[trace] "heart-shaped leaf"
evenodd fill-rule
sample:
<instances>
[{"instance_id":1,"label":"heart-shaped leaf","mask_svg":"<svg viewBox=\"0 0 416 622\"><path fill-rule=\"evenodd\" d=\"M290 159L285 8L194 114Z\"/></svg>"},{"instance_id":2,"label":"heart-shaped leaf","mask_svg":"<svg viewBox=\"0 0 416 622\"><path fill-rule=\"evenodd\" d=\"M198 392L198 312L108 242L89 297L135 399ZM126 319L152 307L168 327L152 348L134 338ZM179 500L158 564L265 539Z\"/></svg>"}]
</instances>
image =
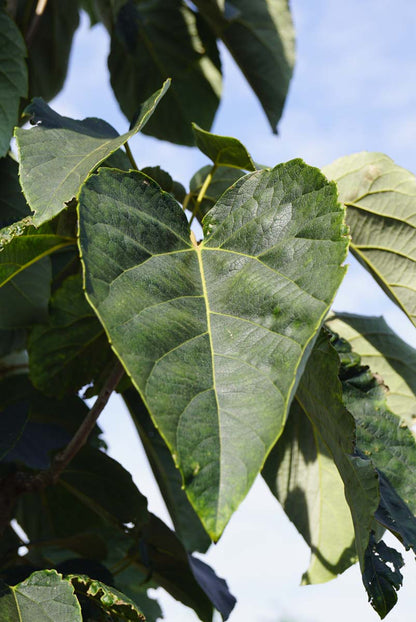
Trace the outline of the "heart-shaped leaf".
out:
<instances>
[{"instance_id":1,"label":"heart-shaped leaf","mask_svg":"<svg viewBox=\"0 0 416 622\"><path fill-rule=\"evenodd\" d=\"M51 219L61 211L77 194L81 185L89 173L119 148L145 125L169 87L170 82L168 79L161 88L142 104L140 113L132 129L121 136L108 124L100 119L90 118L78 121L62 116L55 112L40 99L36 98L26 111L32 115L32 121L40 124L30 130L17 129L16 134L20 164L20 179L27 201L34 212L33 223L37 226Z\"/></svg>"},{"instance_id":2,"label":"heart-shaped leaf","mask_svg":"<svg viewBox=\"0 0 416 622\"><path fill-rule=\"evenodd\" d=\"M282 431L290 401L307 357L308 348L315 338L345 271L341 266L348 243L334 185L328 183L318 170L296 160L269 170L258 171L241 179L224 195L204 220L206 238L199 246L191 242L188 222L179 205L148 178L137 172L123 173L106 169L88 179L80 195L80 247L84 265L87 296L106 329L115 350L132 379L180 468L187 494L212 539L218 539L234 510L246 495L270 449Z\"/></svg>"},{"instance_id":3,"label":"heart-shaped leaf","mask_svg":"<svg viewBox=\"0 0 416 622\"><path fill-rule=\"evenodd\" d=\"M414 284L416 279L416 180L415 175L397 165L388 157L380 153L361 152L337 160L323 169L324 174L337 182L340 198L348 208L346 217L351 233L351 251L362 265L366 268L386 293L407 315L412 322L416 325L416 296Z\"/></svg>"}]
</instances>

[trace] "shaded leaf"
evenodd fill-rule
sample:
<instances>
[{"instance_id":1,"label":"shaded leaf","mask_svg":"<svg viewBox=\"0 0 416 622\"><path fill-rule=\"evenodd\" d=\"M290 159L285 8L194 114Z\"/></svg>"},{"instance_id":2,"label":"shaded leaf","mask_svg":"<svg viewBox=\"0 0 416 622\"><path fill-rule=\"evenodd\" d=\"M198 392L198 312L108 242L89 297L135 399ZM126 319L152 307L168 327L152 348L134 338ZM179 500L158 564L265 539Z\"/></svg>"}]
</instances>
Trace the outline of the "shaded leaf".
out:
<instances>
[{"instance_id":1,"label":"shaded leaf","mask_svg":"<svg viewBox=\"0 0 416 622\"><path fill-rule=\"evenodd\" d=\"M101 373L114 358L102 327L85 298L80 275L74 275L65 280L63 284L54 294L51 299L49 320L48 324L35 326L30 333L28 344L30 367L30 376L35 386L47 395L61 396L77 390L99 378Z\"/></svg>"},{"instance_id":2,"label":"shaded leaf","mask_svg":"<svg viewBox=\"0 0 416 622\"><path fill-rule=\"evenodd\" d=\"M28 49L29 89L31 96L39 96L48 101L58 94L62 88L66 77L73 36L79 24L79 10L76 2L72 0L48 0L38 24L35 36L31 39Z\"/></svg>"},{"instance_id":3,"label":"shaded leaf","mask_svg":"<svg viewBox=\"0 0 416 622\"><path fill-rule=\"evenodd\" d=\"M227 583L223 579L219 579L211 567L198 558L189 555L189 561L192 572L195 578L201 587L210 599L216 610L221 613L223 620L227 620L233 609L236 603L236 599L229 593Z\"/></svg>"},{"instance_id":4,"label":"shaded leaf","mask_svg":"<svg viewBox=\"0 0 416 622\"><path fill-rule=\"evenodd\" d=\"M18 178L18 164L10 155L0 159L0 176L1 182L0 207L0 229L9 226L15 222L30 215L30 210L25 200Z\"/></svg>"},{"instance_id":5,"label":"shaded leaf","mask_svg":"<svg viewBox=\"0 0 416 622\"><path fill-rule=\"evenodd\" d=\"M361 365L359 356L351 363L351 345L343 340L337 340L333 338L333 343L339 354L341 360L340 377L342 381L343 399L345 405L354 417L356 424L357 447L365 456L369 456L374 464L388 479L405 502L416 512L416 502L414 493L416 486L416 443L414 437L406 426L400 425L400 418L390 411L386 403L386 389L379 378L375 377L367 367Z\"/></svg>"},{"instance_id":6,"label":"shaded leaf","mask_svg":"<svg viewBox=\"0 0 416 622\"><path fill-rule=\"evenodd\" d=\"M402 542L406 549L412 548L416 554L416 519L408 506L398 494L384 474L379 471L380 504L375 515L376 518L383 526L389 530Z\"/></svg>"},{"instance_id":7,"label":"shaded leaf","mask_svg":"<svg viewBox=\"0 0 416 622\"><path fill-rule=\"evenodd\" d=\"M26 339L26 331L17 329L17 330L0 330L0 357L2 358L8 355L13 352L21 350L25 347ZM4 361L0 361L0 377L2 376L4 371L3 367Z\"/></svg>"},{"instance_id":8,"label":"shaded leaf","mask_svg":"<svg viewBox=\"0 0 416 622\"><path fill-rule=\"evenodd\" d=\"M51 219L63 209L77 194L82 183L89 174L145 125L169 87L169 81L166 81L162 88L143 103L138 117L132 129L121 136L108 124L100 119L90 118L78 121L62 116L55 112L40 99L36 97L26 111L38 125L30 130L16 129L16 136L19 152L21 184L29 205L34 212L33 221L37 226Z\"/></svg>"},{"instance_id":9,"label":"shaded leaf","mask_svg":"<svg viewBox=\"0 0 416 622\"><path fill-rule=\"evenodd\" d=\"M346 219L352 235L351 251L358 260L370 273L394 303L399 306L414 324L416 324L416 295L414 285L416 278L416 178L412 173L397 165L389 158L381 153L361 152L337 160L323 169L324 174L337 182L340 198L347 207Z\"/></svg>"},{"instance_id":10,"label":"shaded leaf","mask_svg":"<svg viewBox=\"0 0 416 622\"><path fill-rule=\"evenodd\" d=\"M319 583L329 581L352 565L357 560L354 541L354 530L348 505L345 499L343 483L328 449L317 431L308 420L296 399L292 403L288 420L283 433L268 457L262 471L262 475L273 493L281 503L286 513L311 548L311 558L309 567L302 577L302 584Z\"/></svg>"},{"instance_id":11,"label":"shaded leaf","mask_svg":"<svg viewBox=\"0 0 416 622\"><path fill-rule=\"evenodd\" d=\"M135 115L143 96L149 96L164 79L172 78L172 88L144 132L161 139L187 145L194 145L191 122L195 121L206 128L211 126L219 101L221 90L221 74L217 66L218 60L215 39L211 33L209 46L201 38L195 13L180 0L171 0L168 4L163 0L153 0L145 3L138 1L125 2L119 11L111 39L111 51L108 61L112 86L121 108L129 120Z\"/></svg>"},{"instance_id":12,"label":"shaded leaf","mask_svg":"<svg viewBox=\"0 0 416 622\"><path fill-rule=\"evenodd\" d=\"M84 575L78 575L71 574L67 578L73 586L76 592L81 594L94 601L95 605L104 611L108 615L134 622L144 621L145 617L133 601L113 587L110 587L99 581L90 578Z\"/></svg>"},{"instance_id":13,"label":"shaded leaf","mask_svg":"<svg viewBox=\"0 0 416 622\"><path fill-rule=\"evenodd\" d=\"M170 193L175 197L178 202L182 203L185 197L186 193L185 188L178 182L173 180L169 173L165 171L158 166L153 167L146 167L140 170L158 183L163 190Z\"/></svg>"},{"instance_id":14,"label":"shaded leaf","mask_svg":"<svg viewBox=\"0 0 416 622\"><path fill-rule=\"evenodd\" d=\"M182 479L166 444L155 427L145 406L139 394L132 388L123 392L123 397L129 410L141 440L153 472L173 522L176 533L188 551L194 551L205 552L211 544L211 540L203 528L182 487Z\"/></svg>"},{"instance_id":15,"label":"shaded leaf","mask_svg":"<svg viewBox=\"0 0 416 622\"><path fill-rule=\"evenodd\" d=\"M0 329L13 329L26 327L34 323L39 323L47 320L48 312L48 303L50 295L51 275L51 263L49 257L44 257L20 272L0 289Z\"/></svg>"},{"instance_id":16,"label":"shaded leaf","mask_svg":"<svg viewBox=\"0 0 416 622\"><path fill-rule=\"evenodd\" d=\"M348 341L359 356L363 365L369 365L372 371L380 376L385 382L388 388L385 397L388 408L405 422L409 428L416 423L416 350L404 341L388 326L383 317L364 316L346 313L336 313L326 322L330 328Z\"/></svg>"},{"instance_id":17,"label":"shaded leaf","mask_svg":"<svg viewBox=\"0 0 416 622\"><path fill-rule=\"evenodd\" d=\"M222 166L248 170L249 171L255 171L256 167L250 155L245 147L238 139L226 136L216 135L204 130L194 123L192 123L192 130L195 138L195 142L200 151L209 157L213 162L215 166Z\"/></svg>"},{"instance_id":18,"label":"shaded leaf","mask_svg":"<svg viewBox=\"0 0 416 622\"><path fill-rule=\"evenodd\" d=\"M344 237L343 213L336 200L335 187L327 183L318 171L297 160L246 176L225 194L204 220L206 239L196 247L191 242L188 222L179 205L148 178L137 172L123 173L106 169L88 179L80 195L80 246L85 269L86 292L114 347L138 390L181 471L187 494L212 539L218 539L231 515L247 493L266 456L282 430L291 398L304 364L306 348L313 341L345 271L339 265L345 257L348 238Z\"/></svg>"},{"instance_id":19,"label":"shaded leaf","mask_svg":"<svg viewBox=\"0 0 416 622\"><path fill-rule=\"evenodd\" d=\"M198 170L190 180L190 191L193 200L190 207L201 223L203 218L213 206L224 192L240 178L245 174L244 171L227 167L219 167L213 172L212 179L208 186L203 199L195 214L195 201L200 191L207 176L212 170L212 166L208 165Z\"/></svg>"},{"instance_id":20,"label":"shaded leaf","mask_svg":"<svg viewBox=\"0 0 416 622\"><path fill-rule=\"evenodd\" d=\"M377 474L370 460L354 455L355 443L355 422L353 416L346 410L342 399L341 384L338 378L339 360L337 354L330 344L327 335L323 331L319 337L309 359L299 385L295 398L331 453L345 486L345 496L350 509L354 527L356 548L362 572L364 572L364 556L368 545L374 514L379 504L379 491Z\"/></svg>"},{"instance_id":21,"label":"shaded leaf","mask_svg":"<svg viewBox=\"0 0 416 622\"><path fill-rule=\"evenodd\" d=\"M67 622L82 622L81 608L75 595L71 583L54 570L43 570L34 573L26 580L13 587L2 586L0 594L0 622L55 622L63 620Z\"/></svg>"},{"instance_id":22,"label":"shaded leaf","mask_svg":"<svg viewBox=\"0 0 416 622\"><path fill-rule=\"evenodd\" d=\"M281 116L295 61L295 49L294 32L288 0L234 0L220 4L211 0L195 0L194 3L205 17L216 34L225 44L261 103L274 133Z\"/></svg>"},{"instance_id":23,"label":"shaded leaf","mask_svg":"<svg viewBox=\"0 0 416 622\"><path fill-rule=\"evenodd\" d=\"M0 126L0 157L5 156L8 151L14 127L17 123L20 103L20 98L27 96L27 71L25 58L26 54L25 44L22 36L16 25L1 5L0 10Z\"/></svg>"},{"instance_id":24,"label":"shaded leaf","mask_svg":"<svg viewBox=\"0 0 416 622\"><path fill-rule=\"evenodd\" d=\"M368 593L370 602L381 618L385 617L397 602L397 592L401 586L403 578L400 569L403 565L403 560L400 554L394 549L386 545L383 541L377 542L372 534L365 556L365 569L363 575L363 581Z\"/></svg>"}]
</instances>

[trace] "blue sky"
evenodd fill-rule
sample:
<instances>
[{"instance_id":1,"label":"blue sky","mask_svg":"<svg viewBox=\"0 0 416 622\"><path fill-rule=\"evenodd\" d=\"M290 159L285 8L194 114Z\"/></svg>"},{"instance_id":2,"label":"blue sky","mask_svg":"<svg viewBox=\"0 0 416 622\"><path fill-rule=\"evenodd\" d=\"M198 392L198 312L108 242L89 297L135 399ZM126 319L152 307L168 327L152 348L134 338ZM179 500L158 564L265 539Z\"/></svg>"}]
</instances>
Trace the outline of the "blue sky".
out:
<instances>
[{"instance_id":1,"label":"blue sky","mask_svg":"<svg viewBox=\"0 0 416 622\"><path fill-rule=\"evenodd\" d=\"M402 166L416 173L416 53L415 49L416 7L412 0L352 0L343 3L330 0L292 0L292 6L297 34L297 66L277 138L272 135L262 110L227 54L223 50L224 96L212 130L218 133L236 136L247 146L256 161L271 165L301 156L309 165L322 166L343 155L363 150L384 152ZM212 547L207 557L218 573L226 578L238 602L229 622L309 622L350 621L353 617L363 622L379 620L368 604L357 567L352 568L334 582L320 586L298 587L301 575L308 565L308 549L264 485L260 478L231 521L218 545ZM57 111L72 117L98 116L110 122L120 132L126 131L128 123L121 113L109 87L106 63L108 39L102 28L88 29L88 20L84 19L76 38L67 82L64 90L52 104ZM131 471L141 491L149 497L151 509L169 522L167 514L139 446L136 434L117 398L113 398L100 420L108 436L111 453ZM336 309L384 316L394 329L416 347L416 331L353 260L349 260L350 268L335 302ZM144 136L136 136L130 144L139 166L159 164L185 184L206 159L194 149L176 147ZM387 618L389 622L405 622L414 618L414 595L416 587L416 567L412 555L406 554L405 586L399 593L399 604ZM197 621L196 615L157 590L168 622Z\"/></svg>"}]
</instances>

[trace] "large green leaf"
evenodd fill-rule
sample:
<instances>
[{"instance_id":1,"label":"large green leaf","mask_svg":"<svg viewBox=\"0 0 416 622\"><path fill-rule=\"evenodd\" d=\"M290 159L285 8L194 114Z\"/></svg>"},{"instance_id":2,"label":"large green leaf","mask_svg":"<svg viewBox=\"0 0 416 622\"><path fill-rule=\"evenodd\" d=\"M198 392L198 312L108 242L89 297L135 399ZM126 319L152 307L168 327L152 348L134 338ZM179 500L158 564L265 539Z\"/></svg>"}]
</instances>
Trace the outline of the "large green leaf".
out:
<instances>
[{"instance_id":1,"label":"large green leaf","mask_svg":"<svg viewBox=\"0 0 416 622\"><path fill-rule=\"evenodd\" d=\"M346 313L336 313L326 322L330 328L348 341L359 356L363 365L369 365L372 371L382 377L388 388L385 398L389 409L402 419L410 429L416 422L416 350L404 341L388 326L383 317L364 316Z\"/></svg>"},{"instance_id":2,"label":"large green leaf","mask_svg":"<svg viewBox=\"0 0 416 622\"><path fill-rule=\"evenodd\" d=\"M166 81L161 89L143 103L138 117L132 129L121 136L108 124L100 119L90 118L78 121L62 116L55 112L40 99L35 99L26 111L32 115L32 121L39 124L30 130L16 129L16 136L20 157L20 178L24 193L31 208L34 212L33 221L37 226L51 219L62 210L77 194L81 185L89 173L119 148L145 125L169 87L169 81Z\"/></svg>"},{"instance_id":3,"label":"large green leaf","mask_svg":"<svg viewBox=\"0 0 416 622\"><path fill-rule=\"evenodd\" d=\"M221 92L221 76L215 40L212 35L207 43L202 39L195 13L180 0L152 0L147 2L134 1L125 3L119 11L111 40L111 51L108 61L113 89L124 113L129 120L133 118L143 97L151 94L160 83L168 77L172 77L172 88L144 132L161 139L187 145L195 144L190 122L194 121L204 127L210 128L218 105Z\"/></svg>"},{"instance_id":4,"label":"large green leaf","mask_svg":"<svg viewBox=\"0 0 416 622\"><path fill-rule=\"evenodd\" d=\"M288 0L234 0L220 4L211 0L195 0L194 3L209 22L214 31L223 41L239 66L260 102L274 131L281 116L295 61L295 38Z\"/></svg>"},{"instance_id":5,"label":"large green leaf","mask_svg":"<svg viewBox=\"0 0 416 622\"><path fill-rule=\"evenodd\" d=\"M20 98L27 96L27 71L25 59L26 54L25 43L19 30L1 5L0 10L0 157L5 156L8 151L14 127L18 120Z\"/></svg>"},{"instance_id":6,"label":"large green leaf","mask_svg":"<svg viewBox=\"0 0 416 622\"><path fill-rule=\"evenodd\" d=\"M40 96L49 102L62 88L66 77L73 36L79 24L79 10L77 4L74 0L48 0L44 11L37 25L36 32L28 46L29 88L30 96Z\"/></svg>"},{"instance_id":7,"label":"large green leaf","mask_svg":"<svg viewBox=\"0 0 416 622\"><path fill-rule=\"evenodd\" d=\"M297 160L267 170L259 171L242 178L224 195L204 220L206 238L199 246L191 242L188 222L179 205L146 177L137 172L123 173L106 169L88 179L80 195L80 245L84 266L87 297L104 325L114 349L125 366L180 469L187 494L212 539L218 539L230 517L248 491L268 453L282 431L290 401L303 368L308 347L312 344L345 271L339 266L345 257L348 239L344 235L343 212L336 200L335 186L328 184L319 171Z\"/></svg>"},{"instance_id":8,"label":"large green leaf","mask_svg":"<svg viewBox=\"0 0 416 622\"><path fill-rule=\"evenodd\" d=\"M0 593L0 622L62 622L82 622L82 617L80 604L74 594L74 588L68 580L63 579L62 575L53 570L43 570L34 573L26 580L13 587L2 585Z\"/></svg>"},{"instance_id":9,"label":"large green leaf","mask_svg":"<svg viewBox=\"0 0 416 622\"><path fill-rule=\"evenodd\" d=\"M130 388L123 393L123 397L129 410L147 455L154 475L157 481L175 528L176 533L188 551L194 551L205 552L211 543L210 539L203 528L199 519L196 515L182 487L181 476L164 441L155 427L139 394L134 389Z\"/></svg>"},{"instance_id":10,"label":"large green leaf","mask_svg":"<svg viewBox=\"0 0 416 622\"><path fill-rule=\"evenodd\" d=\"M44 257L17 274L0 289L0 329L12 329L26 327L34 323L46 321L48 314L48 303L50 295L50 287L52 275L50 257Z\"/></svg>"},{"instance_id":11,"label":"large green leaf","mask_svg":"<svg viewBox=\"0 0 416 622\"><path fill-rule=\"evenodd\" d=\"M93 600L94 604L106 614L117 619L128 620L132 622L143 622L145 618L143 614L132 600L114 588L110 587L99 581L90 578L84 575L75 575L71 574L68 577L76 592L82 594L89 599Z\"/></svg>"},{"instance_id":12,"label":"large green leaf","mask_svg":"<svg viewBox=\"0 0 416 622\"><path fill-rule=\"evenodd\" d=\"M344 485L328 449L317 431L308 420L296 399L292 403L288 420L283 433L270 454L263 468L262 474L274 495L278 498L288 516L300 532L311 549L311 558L309 567L302 577L302 584L319 583L331 580L350 566L356 561L353 526L350 511L344 495Z\"/></svg>"},{"instance_id":13,"label":"large green leaf","mask_svg":"<svg viewBox=\"0 0 416 622\"><path fill-rule=\"evenodd\" d=\"M77 390L94 381L112 360L112 353L102 327L85 298L80 275L75 275L65 280L63 284L52 296L49 307L50 311L48 324L38 325L33 328L30 334L28 345L31 378L35 386L47 395L54 395L58 397Z\"/></svg>"},{"instance_id":14,"label":"large green leaf","mask_svg":"<svg viewBox=\"0 0 416 622\"><path fill-rule=\"evenodd\" d=\"M341 158L323 169L324 174L337 182L341 200L347 205L347 221L352 235L351 251L376 280L386 293L407 315L412 322L416 325L416 178L412 173L397 165L388 157L380 153L362 152Z\"/></svg>"},{"instance_id":15,"label":"large green leaf","mask_svg":"<svg viewBox=\"0 0 416 622\"><path fill-rule=\"evenodd\" d=\"M192 129L194 134L196 146L206 155L211 159L216 167L221 166L225 166L252 171L257 169L250 155L245 147L238 139L231 137L213 134L199 127L193 122Z\"/></svg>"},{"instance_id":16,"label":"large green leaf","mask_svg":"<svg viewBox=\"0 0 416 622\"><path fill-rule=\"evenodd\" d=\"M8 226L17 221L30 215L30 210L26 202L22 193L18 177L18 163L9 155L4 158L0 158L0 175L1 183L0 206L0 229Z\"/></svg>"}]
</instances>

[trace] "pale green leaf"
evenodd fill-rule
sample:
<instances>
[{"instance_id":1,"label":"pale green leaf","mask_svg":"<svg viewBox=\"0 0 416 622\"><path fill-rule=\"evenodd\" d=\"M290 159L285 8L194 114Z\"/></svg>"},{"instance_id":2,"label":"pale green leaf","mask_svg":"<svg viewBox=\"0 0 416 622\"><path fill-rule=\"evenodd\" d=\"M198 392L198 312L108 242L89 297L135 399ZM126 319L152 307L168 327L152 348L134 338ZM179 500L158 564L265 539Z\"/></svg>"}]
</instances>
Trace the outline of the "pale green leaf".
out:
<instances>
[{"instance_id":1,"label":"pale green leaf","mask_svg":"<svg viewBox=\"0 0 416 622\"><path fill-rule=\"evenodd\" d=\"M160 83L168 77L172 78L172 88L144 132L161 139L187 145L194 145L191 122L195 121L204 127L210 128L219 103L221 91L221 76L215 38L211 33L201 33L196 14L182 0L153 0L144 3L136 0L124 4L118 12L111 38L111 50L108 62L113 89L123 111L129 120L133 118L143 96L149 96Z\"/></svg>"},{"instance_id":2,"label":"pale green leaf","mask_svg":"<svg viewBox=\"0 0 416 622\"><path fill-rule=\"evenodd\" d=\"M352 240L350 248L358 260L370 273L387 294L406 314L415 325L416 323L416 178L412 173L397 165L388 157L380 153L362 152L341 158L323 169L324 174L337 182L340 198L347 207L346 221L350 228Z\"/></svg>"},{"instance_id":3,"label":"pale green leaf","mask_svg":"<svg viewBox=\"0 0 416 622\"><path fill-rule=\"evenodd\" d=\"M214 31L227 47L260 101L274 133L281 116L295 61L295 35L288 0L233 0L222 7L211 0L193 0L195 4L207 20Z\"/></svg>"},{"instance_id":4,"label":"pale green leaf","mask_svg":"<svg viewBox=\"0 0 416 622\"><path fill-rule=\"evenodd\" d=\"M138 117L132 129L121 136L107 123L99 119L89 118L79 121L60 116L39 99L35 99L26 111L34 116L32 121L39 124L30 130L16 129L16 137L19 151L21 184L27 200L34 213L33 223L37 226L51 219L62 210L78 193L80 186L89 174L145 125L169 87L170 82L166 81L161 89L143 103Z\"/></svg>"},{"instance_id":5,"label":"pale green leaf","mask_svg":"<svg viewBox=\"0 0 416 622\"><path fill-rule=\"evenodd\" d=\"M75 595L71 583L54 570L41 570L33 573L29 578L13 587L2 586L0 594L0 622L82 622L81 607Z\"/></svg>"},{"instance_id":6,"label":"pale green leaf","mask_svg":"<svg viewBox=\"0 0 416 622\"><path fill-rule=\"evenodd\" d=\"M213 134L199 127L197 124L193 123L192 128L194 135L196 145L200 151L209 157L213 162L216 167L223 166L252 171L257 169L250 155L245 147L238 139L231 137Z\"/></svg>"},{"instance_id":7,"label":"pale green leaf","mask_svg":"<svg viewBox=\"0 0 416 622\"><path fill-rule=\"evenodd\" d=\"M90 578L84 575L75 575L71 574L67 578L73 586L76 592L82 594L93 601L96 606L102 610L108 615L117 619L127 620L133 622L144 622L146 618L133 601L113 587L110 587L99 581Z\"/></svg>"},{"instance_id":8,"label":"pale green leaf","mask_svg":"<svg viewBox=\"0 0 416 622\"><path fill-rule=\"evenodd\" d=\"M6 12L4 8L0 7L0 157L5 156L8 151L14 127L17 123L20 103L20 98L27 96L27 71L25 58L26 54L25 44L22 36L16 25Z\"/></svg>"},{"instance_id":9,"label":"pale green leaf","mask_svg":"<svg viewBox=\"0 0 416 622\"><path fill-rule=\"evenodd\" d=\"M404 421L410 429L416 422L416 350L404 341L388 326L383 317L362 316L348 313L335 313L327 322L328 326L351 344L352 348L360 357L363 365L369 365L373 373L378 374L385 382L388 388L385 396L388 408Z\"/></svg>"},{"instance_id":10,"label":"pale green leaf","mask_svg":"<svg viewBox=\"0 0 416 622\"><path fill-rule=\"evenodd\" d=\"M311 558L309 567L302 577L302 584L320 583L331 580L344 571L356 561L353 525L349 508L345 498L343 483L332 457L317 431L312 425L295 398L292 404L288 420L282 435L270 454L261 472L273 494L277 497L286 513L311 548Z\"/></svg>"},{"instance_id":11,"label":"pale green leaf","mask_svg":"<svg viewBox=\"0 0 416 622\"><path fill-rule=\"evenodd\" d=\"M345 258L348 239L344 235L343 212L336 199L335 186L327 183L319 171L298 160L250 174L238 181L210 211L204 222L207 237L199 246L191 243L188 223L181 207L151 180L137 172L125 173L104 169L88 179L80 194L80 246L84 264L86 293L111 340L114 349L125 366L180 469L187 494L212 539L218 539L234 510L246 495L268 453L282 431L290 402L304 365L307 349L315 338L345 271L340 265Z\"/></svg>"}]
</instances>

